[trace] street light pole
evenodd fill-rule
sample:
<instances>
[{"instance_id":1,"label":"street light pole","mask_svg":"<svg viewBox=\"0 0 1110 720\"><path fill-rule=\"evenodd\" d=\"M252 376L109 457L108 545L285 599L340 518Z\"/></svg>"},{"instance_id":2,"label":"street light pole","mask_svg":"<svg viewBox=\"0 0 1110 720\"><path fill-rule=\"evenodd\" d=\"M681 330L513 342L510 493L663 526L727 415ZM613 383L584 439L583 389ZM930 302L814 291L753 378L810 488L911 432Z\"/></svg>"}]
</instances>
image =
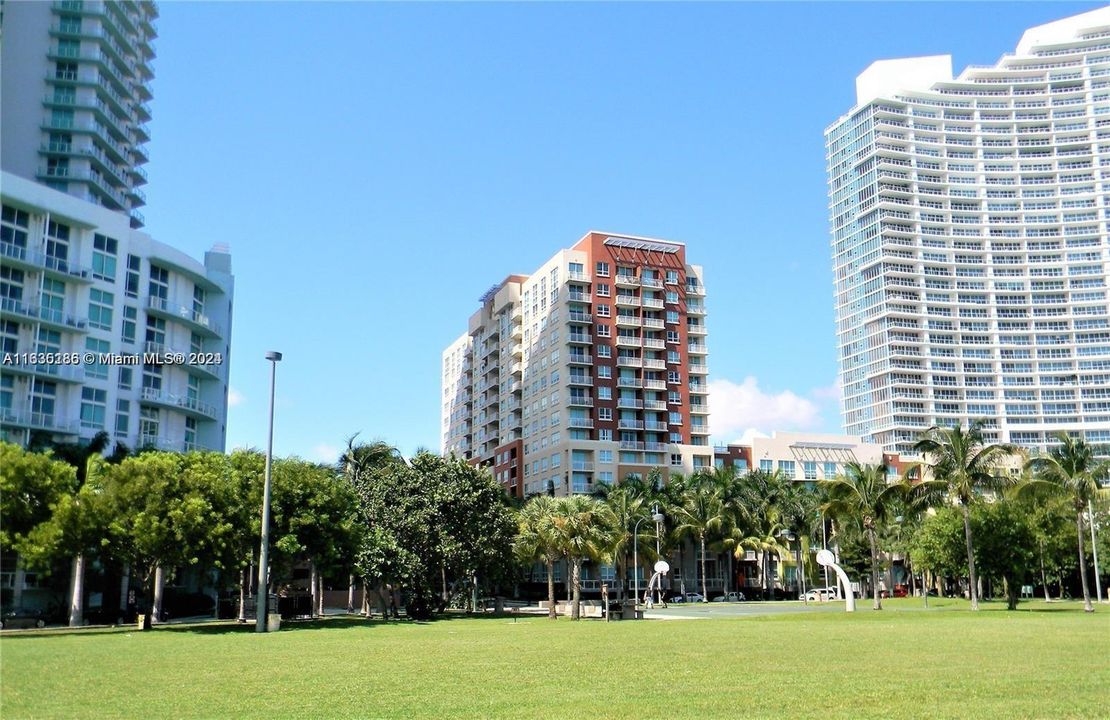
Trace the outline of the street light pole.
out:
<instances>
[{"instance_id":1,"label":"street light pole","mask_svg":"<svg viewBox=\"0 0 1110 720\"><path fill-rule=\"evenodd\" d=\"M276 379L276 365L282 358L281 352L271 351L265 354L266 360L271 361L271 373L268 441L266 458L262 512L260 559L258 573L256 608L256 632L266 632L268 607L269 534L270 514L271 484L275 389Z\"/></svg>"},{"instance_id":2,"label":"street light pole","mask_svg":"<svg viewBox=\"0 0 1110 720\"><path fill-rule=\"evenodd\" d=\"M660 533L661 525L665 518L663 514L658 511L658 506L653 506L653 515L652 517L656 524L656 547L657 559L660 555ZM656 600L660 599L658 596L661 591L660 587L661 583L656 583Z\"/></svg>"},{"instance_id":3,"label":"street light pole","mask_svg":"<svg viewBox=\"0 0 1110 720\"><path fill-rule=\"evenodd\" d=\"M638 577L639 573L638 554L638 529L639 525L645 518L641 516L634 525L633 539L634 551L634 567L633 571L634 577L634 602L639 603L639 592Z\"/></svg>"}]
</instances>

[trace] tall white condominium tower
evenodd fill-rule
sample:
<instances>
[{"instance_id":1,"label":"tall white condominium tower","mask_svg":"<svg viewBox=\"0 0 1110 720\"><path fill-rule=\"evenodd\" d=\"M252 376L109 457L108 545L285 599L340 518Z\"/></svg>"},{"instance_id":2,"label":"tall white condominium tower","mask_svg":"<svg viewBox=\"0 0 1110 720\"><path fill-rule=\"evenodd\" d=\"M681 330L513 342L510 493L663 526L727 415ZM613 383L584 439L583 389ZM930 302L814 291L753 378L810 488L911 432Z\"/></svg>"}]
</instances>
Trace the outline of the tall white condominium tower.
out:
<instances>
[{"instance_id":1,"label":"tall white condominium tower","mask_svg":"<svg viewBox=\"0 0 1110 720\"><path fill-rule=\"evenodd\" d=\"M130 447L224 450L233 286L230 256L225 246L215 246L202 263L138 230L144 172L148 89L155 9L151 3L66 0L62 2L5 2L0 8L2 141L0 193L0 439L21 443L77 442L104 431Z\"/></svg>"},{"instance_id":2,"label":"tall white condominium tower","mask_svg":"<svg viewBox=\"0 0 1110 720\"><path fill-rule=\"evenodd\" d=\"M489 468L511 496L584 493L636 473L643 477L660 467L664 480L671 469L688 473L714 464L713 447L709 444L705 293L700 266L687 265L684 244L591 231L570 248L559 251L531 275L511 275L485 293L465 332L442 353L442 449Z\"/></svg>"},{"instance_id":3,"label":"tall white condominium tower","mask_svg":"<svg viewBox=\"0 0 1110 720\"><path fill-rule=\"evenodd\" d=\"M1058 431L1077 433L1094 442L1110 442L1110 324L1107 295L1110 194L1110 7L1027 30L1016 49L991 67L970 67L953 79L949 55L878 61L856 79L857 105L826 131L831 231L844 422L847 433L906 454L921 431L935 424L949 425L983 418L988 439L1044 448Z\"/></svg>"},{"instance_id":4,"label":"tall white condominium tower","mask_svg":"<svg viewBox=\"0 0 1110 720\"><path fill-rule=\"evenodd\" d=\"M147 179L141 166L147 162L145 144L149 139L150 109L154 29L155 5L149 2L104 2L93 0L64 0L52 2L4 2L2 9L2 138L3 169L107 208L129 214L133 228L143 226L143 218L137 209L146 203L141 187Z\"/></svg>"}]
</instances>

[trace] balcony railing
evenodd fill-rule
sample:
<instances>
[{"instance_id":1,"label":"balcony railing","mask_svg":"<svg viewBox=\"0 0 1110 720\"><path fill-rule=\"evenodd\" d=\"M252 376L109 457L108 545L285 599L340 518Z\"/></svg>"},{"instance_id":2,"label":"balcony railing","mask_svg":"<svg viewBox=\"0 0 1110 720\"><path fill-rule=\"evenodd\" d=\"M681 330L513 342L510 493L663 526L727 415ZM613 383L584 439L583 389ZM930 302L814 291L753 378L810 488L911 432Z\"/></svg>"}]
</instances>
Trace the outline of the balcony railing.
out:
<instances>
[{"instance_id":1,"label":"balcony railing","mask_svg":"<svg viewBox=\"0 0 1110 720\"><path fill-rule=\"evenodd\" d=\"M638 441L620 441L620 449L625 450L639 450L641 451L645 449L645 443Z\"/></svg>"},{"instance_id":2,"label":"balcony railing","mask_svg":"<svg viewBox=\"0 0 1110 720\"><path fill-rule=\"evenodd\" d=\"M642 367L643 363L642 358L632 357L617 357L617 365L621 367Z\"/></svg>"},{"instance_id":3,"label":"balcony railing","mask_svg":"<svg viewBox=\"0 0 1110 720\"><path fill-rule=\"evenodd\" d=\"M624 398L619 398L617 404L617 408L640 409L644 408L644 402L640 400Z\"/></svg>"},{"instance_id":4,"label":"balcony railing","mask_svg":"<svg viewBox=\"0 0 1110 720\"><path fill-rule=\"evenodd\" d=\"M657 299L644 297L642 300L642 306L646 308L663 309L664 305L664 301L661 299Z\"/></svg>"},{"instance_id":5,"label":"balcony railing","mask_svg":"<svg viewBox=\"0 0 1110 720\"><path fill-rule=\"evenodd\" d=\"M587 461L571 461L571 471L577 471L592 472L594 469L594 463Z\"/></svg>"},{"instance_id":6,"label":"balcony railing","mask_svg":"<svg viewBox=\"0 0 1110 720\"><path fill-rule=\"evenodd\" d=\"M666 431L668 428L668 424L665 422L651 421L645 421L644 426L644 430L655 431Z\"/></svg>"},{"instance_id":7,"label":"balcony railing","mask_svg":"<svg viewBox=\"0 0 1110 720\"><path fill-rule=\"evenodd\" d=\"M5 425L46 430L63 434L78 434L78 423L55 417L51 414L30 412L19 412L6 409L0 409L0 424Z\"/></svg>"},{"instance_id":8,"label":"balcony railing","mask_svg":"<svg viewBox=\"0 0 1110 720\"><path fill-rule=\"evenodd\" d=\"M24 363L17 361L10 363L5 363L2 368L7 371L47 377L57 381L78 383L84 381L84 370L81 366L53 364L48 365Z\"/></svg>"},{"instance_id":9,"label":"balcony railing","mask_svg":"<svg viewBox=\"0 0 1110 720\"><path fill-rule=\"evenodd\" d=\"M573 353L568 355L568 364L593 365L593 359L591 355L585 354L577 354Z\"/></svg>"},{"instance_id":10,"label":"balcony railing","mask_svg":"<svg viewBox=\"0 0 1110 720\"><path fill-rule=\"evenodd\" d=\"M620 377L617 382L618 387L635 388L639 388L643 386L643 381L638 378L632 378Z\"/></svg>"},{"instance_id":11,"label":"balcony railing","mask_svg":"<svg viewBox=\"0 0 1110 720\"><path fill-rule=\"evenodd\" d=\"M576 418L572 417L567 420L570 428L594 428L594 421L589 418Z\"/></svg>"},{"instance_id":12,"label":"balcony railing","mask_svg":"<svg viewBox=\"0 0 1110 720\"><path fill-rule=\"evenodd\" d=\"M148 296L147 309L173 316L176 319L180 319L197 327L205 330L217 336L222 337L222 332L220 327L212 322L208 316L198 312L187 306L177 305L168 301L167 299L155 296Z\"/></svg>"},{"instance_id":13,"label":"balcony railing","mask_svg":"<svg viewBox=\"0 0 1110 720\"><path fill-rule=\"evenodd\" d=\"M571 395L568 399L568 405L571 406L591 407L595 404L593 398L583 396Z\"/></svg>"},{"instance_id":14,"label":"balcony railing","mask_svg":"<svg viewBox=\"0 0 1110 720\"><path fill-rule=\"evenodd\" d=\"M3 297L0 301L0 311L36 320L69 330L75 330L83 332L87 329L87 319L77 317L63 311L41 307L38 303L36 298L29 303Z\"/></svg>"},{"instance_id":15,"label":"balcony railing","mask_svg":"<svg viewBox=\"0 0 1110 720\"><path fill-rule=\"evenodd\" d=\"M216 419L217 411L215 407L196 398L176 395L151 388L143 388L142 399L144 401L170 406L197 414L212 419Z\"/></svg>"},{"instance_id":16,"label":"balcony railing","mask_svg":"<svg viewBox=\"0 0 1110 720\"><path fill-rule=\"evenodd\" d=\"M574 385L593 386L593 378L589 376L577 375L572 374L568 376L568 385Z\"/></svg>"},{"instance_id":17,"label":"balcony railing","mask_svg":"<svg viewBox=\"0 0 1110 720\"><path fill-rule=\"evenodd\" d=\"M619 429L626 430L640 430L644 429L644 425L643 421L633 420L619 420L618 425Z\"/></svg>"},{"instance_id":18,"label":"balcony railing","mask_svg":"<svg viewBox=\"0 0 1110 720\"><path fill-rule=\"evenodd\" d=\"M92 282L91 269L66 260L53 257L39 251L26 248L7 242L0 242L0 255L10 262L6 264L17 264L62 276L67 279L85 282Z\"/></svg>"}]
</instances>

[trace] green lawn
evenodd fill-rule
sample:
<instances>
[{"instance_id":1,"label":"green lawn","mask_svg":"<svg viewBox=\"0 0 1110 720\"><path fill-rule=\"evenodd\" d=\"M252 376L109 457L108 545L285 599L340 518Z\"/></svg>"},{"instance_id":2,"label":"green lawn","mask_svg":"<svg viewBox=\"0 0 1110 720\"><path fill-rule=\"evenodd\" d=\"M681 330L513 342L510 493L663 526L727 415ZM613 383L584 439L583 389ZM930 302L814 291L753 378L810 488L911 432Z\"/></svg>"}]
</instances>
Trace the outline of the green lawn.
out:
<instances>
[{"instance_id":1,"label":"green lawn","mask_svg":"<svg viewBox=\"0 0 1110 720\"><path fill-rule=\"evenodd\" d=\"M876 614L865 600L856 614L814 613L721 619L620 622L487 618L456 618L425 624L338 618L261 637L235 625L164 628L146 632L115 630L5 634L0 640L0 715L6 720L29 717L188 717L331 718L335 717L688 718L1049 718L1110 718L1110 607L1088 616L1074 603L1026 603L1015 613L993 603L974 615L960 601L935 601L932 611L920 611L920 600L888 600L888 609Z\"/></svg>"}]
</instances>

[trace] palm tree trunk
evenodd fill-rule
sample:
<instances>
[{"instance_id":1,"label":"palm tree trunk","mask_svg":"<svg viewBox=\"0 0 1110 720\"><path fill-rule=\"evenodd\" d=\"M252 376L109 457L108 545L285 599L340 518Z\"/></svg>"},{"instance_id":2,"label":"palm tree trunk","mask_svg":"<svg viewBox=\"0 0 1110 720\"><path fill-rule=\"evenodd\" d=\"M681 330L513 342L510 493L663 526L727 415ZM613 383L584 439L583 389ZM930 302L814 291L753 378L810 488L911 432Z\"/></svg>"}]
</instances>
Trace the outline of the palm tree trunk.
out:
<instances>
[{"instance_id":1,"label":"palm tree trunk","mask_svg":"<svg viewBox=\"0 0 1110 720\"><path fill-rule=\"evenodd\" d=\"M878 610L882 610L878 580L879 575L878 566L878 552L874 528L868 527L867 532L870 546L871 564L871 577L873 600L873 609Z\"/></svg>"},{"instance_id":2,"label":"palm tree trunk","mask_svg":"<svg viewBox=\"0 0 1110 720\"><path fill-rule=\"evenodd\" d=\"M352 614L354 611L355 585L355 577L353 573L349 575L348 601L346 610L348 614Z\"/></svg>"},{"instance_id":3,"label":"palm tree trunk","mask_svg":"<svg viewBox=\"0 0 1110 720\"><path fill-rule=\"evenodd\" d=\"M703 602L708 602L706 569L706 549L704 533L700 534L701 567L702 583L702 590Z\"/></svg>"},{"instance_id":4,"label":"palm tree trunk","mask_svg":"<svg viewBox=\"0 0 1110 720\"><path fill-rule=\"evenodd\" d=\"M557 616L556 614L555 601L554 574L554 560L549 557L546 561L549 611L548 615L550 619L555 620Z\"/></svg>"},{"instance_id":5,"label":"palm tree trunk","mask_svg":"<svg viewBox=\"0 0 1110 720\"><path fill-rule=\"evenodd\" d=\"M734 552L727 552L729 563L729 575L728 586L726 592L731 592L736 590L735 585L734 555Z\"/></svg>"},{"instance_id":6,"label":"palm tree trunk","mask_svg":"<svg viewBox=\"0 0 1110 720\"><path fill-rule=\"evenodd\" d=\"M966 546L969 574L969 593L971 606L971 610L978 611L977 575L976 575L974 551L969 509L967 503L961 503L965 533Z\"/></svg>"},{"instance_id":7,"label":"palm tree trunk","mask_svg":"<svg viewBox=\"0 0 1110 720\"><path fill-rule=\"evenodd\" d=\"M324 585L322 572L318 572L317 577L318 593L317 591L318 605L318 615L322 617L324 614Z\"/></svg>"},{"instance_id":8,"label":"palm tree trunk","mask_svg":"<svg viewBox=\"0 0 1110 720\"><path fill-rule=\"evenodd\" d=\"M72 559L71 582L71 603L69 617L69 627L79 627L83 625L83 598L84 592L83 583L85 571L85 558L83 554L79 554Z\"/></svg>"},{"instance_id":9,"label":"palm tree trunk","mask_svg":"<svg viewBox=\"0 0 1110 720\"><path fill-rule=\"evenodd\" d=\"M1083 528L1084 514L1080 508L1077 512L1076 527L1077 527L1078 543L1079 571L1084 601L1084 612L1093 612L1093 608L1090 596L1087 578Z\"/></svg>"},{"instance_id":10,"label":"palm tree trunk","mask_svg":"<svg viewBox=\"0 0 1110 720\"><path fill-rule=\"evenodd\" d=\"M576 620L580 619L580 604L581 600L580 591L580 579L581 559L575 558L572 562L572 619Z\"/></svg>"}]
</instances>

